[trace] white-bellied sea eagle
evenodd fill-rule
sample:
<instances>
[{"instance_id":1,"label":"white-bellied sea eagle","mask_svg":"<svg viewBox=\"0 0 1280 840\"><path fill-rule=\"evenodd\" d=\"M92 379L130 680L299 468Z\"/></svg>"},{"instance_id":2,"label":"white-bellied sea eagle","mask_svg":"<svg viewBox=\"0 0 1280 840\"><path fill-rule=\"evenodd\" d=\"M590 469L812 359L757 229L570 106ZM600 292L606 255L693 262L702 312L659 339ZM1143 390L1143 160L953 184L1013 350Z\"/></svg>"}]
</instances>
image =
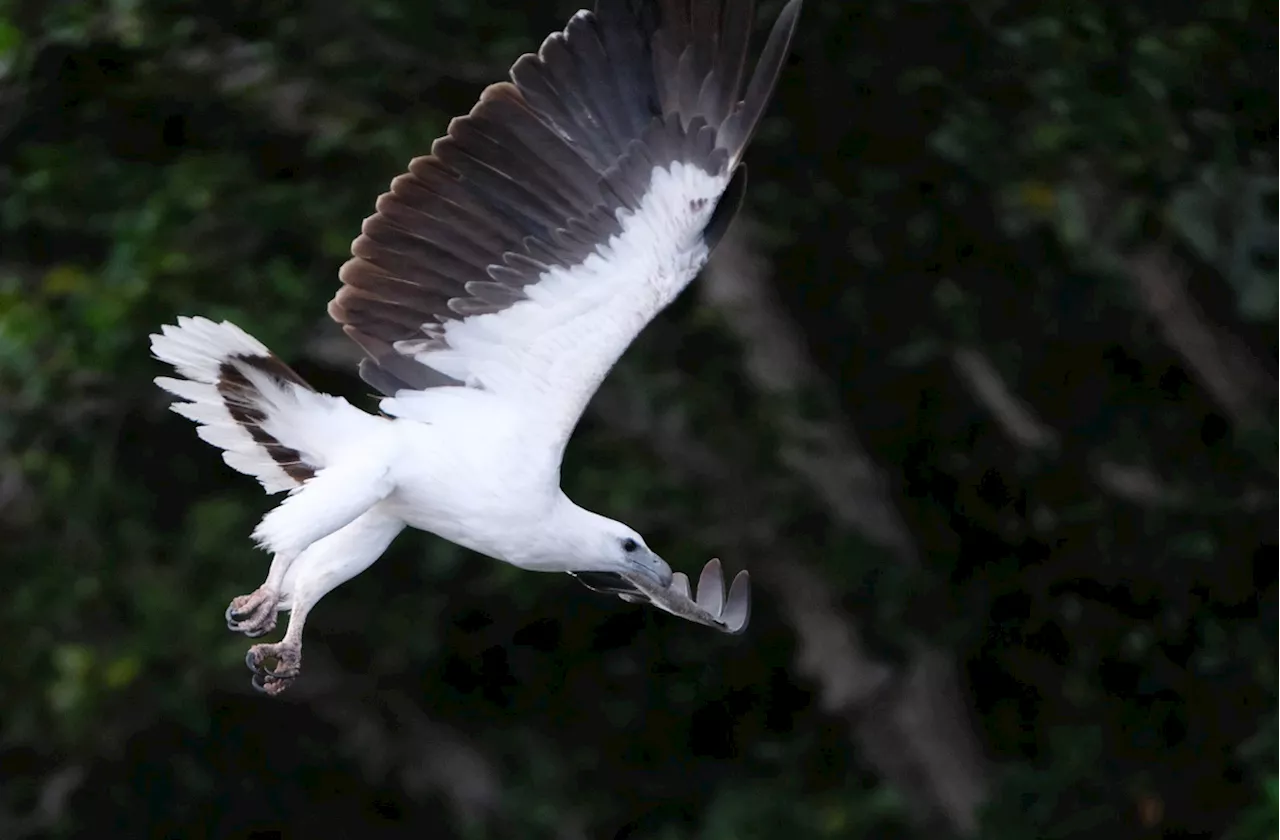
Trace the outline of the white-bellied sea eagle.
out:
<instances>
[{"instance_id":1,"label":"white-bellied sea eagle","mask_svg":"<svg viewBox=\"0 0 1280 840\"><path fill-rule=\"evenodd\" d=\"M265 346L231 323L184 316L152 337L151 351L181 378L157 377L157 385L181 399L172 409L197 423L199 437L222 450L225 463L287 497L261 520L252 537L274 557L259 589L233 600L225 613L229 628L255 638L274 629L278 611L291 612L281 643L254 645L246 657L257 687L276 695L300 673L302 629L308 612L326 593L369 567L407 525L524 569L571 573L586 585L731 633L742 632L749 617L748 577L741 571L726 594L718 560L704 567L696 592L629 527L578 506L559 489L561 455L590 397L635 336L693 280L738 210L747 181L742 157L769 101L790 46L802 0L787 2L756 61L751 60L754 0L601 0L512 66L509 80L486 87L477 104L390 184L355 240L328 313L364 351L360 376L383 395L376 415L313 389Z\"/></svg>"}]
</instances>

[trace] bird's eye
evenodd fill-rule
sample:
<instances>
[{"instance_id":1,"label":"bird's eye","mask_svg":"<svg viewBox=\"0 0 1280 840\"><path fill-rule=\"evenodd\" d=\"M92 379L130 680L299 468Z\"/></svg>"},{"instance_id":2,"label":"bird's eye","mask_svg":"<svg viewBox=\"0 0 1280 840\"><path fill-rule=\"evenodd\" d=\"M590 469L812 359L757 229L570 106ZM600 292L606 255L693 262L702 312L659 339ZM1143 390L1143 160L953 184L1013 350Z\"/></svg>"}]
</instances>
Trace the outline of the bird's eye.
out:
<instances>
[{"instance_id":1,"label":"bird's eye","mask_svg":"<svg viewBox=\"0 0 1280 840\"><path fill-rule=\"evenodd\" d=\"M637 550L639 546L635 539L627 538L622 541L622 547L625 552L631 553Z\"/></svg>"}]
</instances>

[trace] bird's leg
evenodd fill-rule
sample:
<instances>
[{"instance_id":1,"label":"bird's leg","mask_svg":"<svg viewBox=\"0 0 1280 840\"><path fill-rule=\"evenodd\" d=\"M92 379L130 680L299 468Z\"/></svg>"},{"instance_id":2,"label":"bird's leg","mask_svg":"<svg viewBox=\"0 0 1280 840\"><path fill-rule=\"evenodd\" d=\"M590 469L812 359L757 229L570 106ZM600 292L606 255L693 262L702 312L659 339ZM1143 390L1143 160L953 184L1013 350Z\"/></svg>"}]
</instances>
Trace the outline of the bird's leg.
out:
<instances>
[{"instance_id":1,"label":"bird's leg","mask_svg":"<svg viewBox=\"0 0 1280 840\"><path fill-rule=\"evenodd\" d=\"M227 628L252 638L259 637L272 631L276 625L283 583L287 572L295 557L276 552L273 558L266 580L255 592L233 598L225 613Z\"/></svg>"},{"instance_id":2,"label":"bird's leg","mask_svg":"<svg viewBox=\"0 0 1280 840\"><path fill-rule=\"evenodd\" d=\"M365 457L324 468L260 520L252 535L259 544L273 551L273 559L266 581L255 592L233 599L226 612L228 629L253 637L260 636L274 629L282 599L288 600L291 593L286 585L288 573L295 560L315 546L348 527L389 494L394 487L389 476L393 453L374 450Z\"/></svg>"},{"instance_id":3,"label":"bird's leg","mask_svg":"<svg viewBox=\"0 0 1280 840\"><path fill-rule=\"evenodd\" d=\"M334 588L363 571L377 559L404 526L402 519L380 508L374 508L348 525L310 545L297 559L286 567L278 581L270 573L264 587L273 586L273 593L282 593L274 603L291 613L285 636L279 643L254 645L246 654L246 665L254 672L253 686L273 696L284 691L298 675L300 670L303 627L310 609Z\"/></svg>"},{"instance_id":4,"label":"bird's leg","mask_svg":"<svg viewBox=\"0 0 1280 840\"><path fill-rule=\"evenodd\" d=\"M302 645L302 634L308 612L313 604L295 602L291 611L288 627L283 638L279 643L254 645L246 654L246 666L255 673L251 681L254 688L274 696L288 688L300 673Z\"/></svg>"}]
</instances>

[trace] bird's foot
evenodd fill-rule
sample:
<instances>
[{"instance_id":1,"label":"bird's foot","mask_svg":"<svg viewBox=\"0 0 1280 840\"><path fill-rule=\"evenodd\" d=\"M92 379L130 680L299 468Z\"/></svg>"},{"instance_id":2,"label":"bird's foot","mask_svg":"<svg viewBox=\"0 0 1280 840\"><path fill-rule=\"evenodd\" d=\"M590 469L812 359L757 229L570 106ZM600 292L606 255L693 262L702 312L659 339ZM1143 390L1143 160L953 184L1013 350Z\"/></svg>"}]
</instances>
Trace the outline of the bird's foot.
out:
<instances>
[{"instance_id":1,"label":"bird's foot","mask_svg":"<svg viewBox=\"0 0 1280 840\"><path fill-rule=\"evenodd\" d=\"M277 695L290 686L300 673L301 651L301 644L284 641L276 644L261 644L251 647L246 655L245 661L247 666L254 674L252 681L253 688L271 695ZM269 663L274 663L274 667L268 668Z\"/></svg>"},{"instance_id":2,"label":"bird's foot","mask_svg":"<svg viewBox=\"0 0 1280 840\"><path fill-rule=\"evenodd\" d=\"M256 638L272 631L276 627L279 596L275 591L264 586L247 595L238 596L231 601L225 613L227 626L231 631L242 633L251 638Z\"/></svg>"}]
</instances>

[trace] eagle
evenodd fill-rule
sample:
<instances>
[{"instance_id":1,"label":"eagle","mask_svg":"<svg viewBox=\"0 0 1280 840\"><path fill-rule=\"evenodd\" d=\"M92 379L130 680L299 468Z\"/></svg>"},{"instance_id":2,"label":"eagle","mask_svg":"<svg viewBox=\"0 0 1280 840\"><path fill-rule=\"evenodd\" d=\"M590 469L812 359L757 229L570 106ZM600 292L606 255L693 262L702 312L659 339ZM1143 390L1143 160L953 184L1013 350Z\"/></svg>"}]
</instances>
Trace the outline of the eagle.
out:
<instances>
[{"instance_id":1,"label":"eagle","mask_svg":"<svg viewBox=\"0 0 1280 840\"><path fill-rule=\"evenodd\" d=\"M326 593L370 567L407 525L525 570L568 573L589 587L733 634L743 632L750 616L749 573L740 571L727 591L718 559L705 565L695 590L628 526L577 505L560 488L561 457L582 413L603 379L640 331L694 279L739 210L747 183L743 156L772 96L798 21L802 0L787 2L753 61L754 0L600 0L511 66L508 79L484 88L476 105L389 185L355 239L327 313L363 351L358 374L381 395L376 414L314 389L262 343L230 322L183 316L151 336L151 353L178 374L154 379L230 467L257 479L268 493L288 493L256 526L252 539L273 556L265 581L254 592L235 598L226 610L227 627L254 639L275 629L278 612L290 613L281 642L253 645L245 656L255 688L276 696L300 675L302 632L308 613Z\"/></svg>"}]
</instances>

